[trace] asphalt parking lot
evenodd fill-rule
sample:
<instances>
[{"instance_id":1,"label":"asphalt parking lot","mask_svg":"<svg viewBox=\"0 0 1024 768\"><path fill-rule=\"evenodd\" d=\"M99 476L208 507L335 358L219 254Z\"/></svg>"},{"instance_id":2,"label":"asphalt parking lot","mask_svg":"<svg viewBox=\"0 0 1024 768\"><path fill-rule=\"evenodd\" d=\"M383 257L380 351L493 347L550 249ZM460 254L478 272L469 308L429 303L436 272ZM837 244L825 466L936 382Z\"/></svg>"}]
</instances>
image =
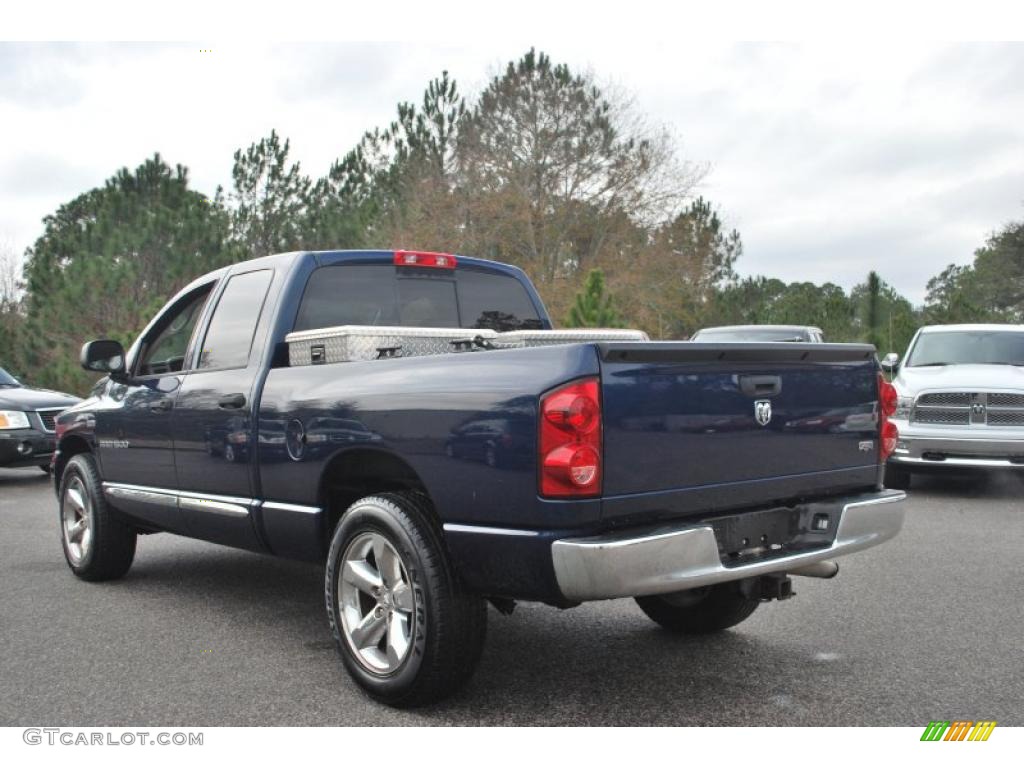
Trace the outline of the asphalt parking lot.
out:
<instances>
[{"instance_id":1,"label":"asphalt parking lot","mask_svg":"<svg viewBox=\"0 0 1024 768\"><path fill-rule=\"evenodd\" d=\"M655 627L629 599L589 604L567 611L527 603L506 617L491 609L488 639L481 666L467 690L440 706L408 712L393 711L371 701L348 679L335 653L321 600L322 569L165 535L141 537L133 570L120 582L88 585L73 578L62 559L52 485L39 471L0 470L0 725L571 725L913 725L939 719L996 719L1000 725L1024 725L1024 652L1022 646L1024 583L1024 475L983 478L927 478L918 482L908 504L908 521L899 538L879 548L848 557L835 580L795 579L796 598L762 606L747 623L714 638L676 638Z\"/></svg>"}]
</instances>

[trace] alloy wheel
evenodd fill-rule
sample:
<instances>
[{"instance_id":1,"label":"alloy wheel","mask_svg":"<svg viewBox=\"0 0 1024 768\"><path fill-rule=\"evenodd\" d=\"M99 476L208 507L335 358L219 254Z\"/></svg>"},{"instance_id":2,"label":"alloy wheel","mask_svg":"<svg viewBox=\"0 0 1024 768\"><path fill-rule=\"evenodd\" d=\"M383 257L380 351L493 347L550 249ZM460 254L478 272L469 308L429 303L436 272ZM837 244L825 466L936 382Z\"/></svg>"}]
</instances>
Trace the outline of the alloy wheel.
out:
<instances>
[{"instance_id":1,"label":"alloy wheel","mask_svg":"<svg viewBox=\"0 0 1024 768\"><path fill-rule=\"evenodd\" d=\"M92 511L89 497L81 478L72 475L65 489L62 504L62 529L68 555L74 565L79 565L88 554L92 543Z\"/></svg>"},{"instance_id":2,"label":"alloy wheel","mask_svg":"<svg viewBox=\"0 0 1024 768\"><path fill-rule=\"evenodd\" d=\"M366 532L358 535L349 543L342 558L342 566L338 580L339 611L343 636L358 661L369 671L381 675L388 675L396 671L409 655L415 626L415 598L404 562L392 544L379 532Z\"/></svg>"}]
</instances>

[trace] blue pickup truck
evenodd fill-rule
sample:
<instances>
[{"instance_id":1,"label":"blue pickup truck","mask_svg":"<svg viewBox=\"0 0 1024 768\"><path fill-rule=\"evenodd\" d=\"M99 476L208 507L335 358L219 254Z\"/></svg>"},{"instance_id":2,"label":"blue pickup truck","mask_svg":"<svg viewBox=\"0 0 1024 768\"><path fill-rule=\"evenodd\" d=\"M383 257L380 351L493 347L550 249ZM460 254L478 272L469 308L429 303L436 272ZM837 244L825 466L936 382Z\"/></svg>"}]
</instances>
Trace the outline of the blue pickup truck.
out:
<instances>
[{"instance_id":1,"label":"blue pickup truck","mask_svg":"<svg viewBox=\"0 0 1024 768\"><path fill-rule=\"evenodd\" d=\"M489 261L445 254L350 251L274 254L203 275L172 298L126 353L117 341L91 341L81 350L84 368L104 373L87 400L58 416L54 473L64 554L73 573L90 582L122 577L132 565L138 535L165 532L326 565L325 594L328 619L343 663L356 681L378 700L399 707L435 701L457 689L472 674L483 648L488 602L504 613L523 599L569 608L584 601L632 597L652 620L676 633L709 633L737 625L765 601L792 596L792 576L831 577L839 570L834 558L884 542L902 526L904 493L884 489L881 472L897 436L889 419L896 402L870 345L654 342L600 339L573 343L502 344L501 338L554 335L542 301L522 270ZM465 329L447 352L418 354L410 338L446 328ZM366 357L339 358L332 345L365 337L367 328L389 338Z\"/></svg>"}]
</instances>

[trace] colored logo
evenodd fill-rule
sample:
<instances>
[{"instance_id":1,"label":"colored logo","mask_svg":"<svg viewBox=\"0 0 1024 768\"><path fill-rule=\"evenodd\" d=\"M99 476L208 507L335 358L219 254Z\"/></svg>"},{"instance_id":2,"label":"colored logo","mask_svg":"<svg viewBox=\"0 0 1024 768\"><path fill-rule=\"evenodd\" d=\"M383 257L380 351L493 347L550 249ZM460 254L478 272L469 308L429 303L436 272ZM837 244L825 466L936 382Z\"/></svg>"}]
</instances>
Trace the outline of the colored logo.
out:
<instances>
[{"instance_id":1,"label":"colored logo","mask_svg":"<svg viewBox=\"0 0 1024 768\"><path fill-rule=\"evenodd\" d=\"M997 724L996 721L933 721L928 724L921 737L920 741L987 741Z\"/></svg>"}]
</instances>

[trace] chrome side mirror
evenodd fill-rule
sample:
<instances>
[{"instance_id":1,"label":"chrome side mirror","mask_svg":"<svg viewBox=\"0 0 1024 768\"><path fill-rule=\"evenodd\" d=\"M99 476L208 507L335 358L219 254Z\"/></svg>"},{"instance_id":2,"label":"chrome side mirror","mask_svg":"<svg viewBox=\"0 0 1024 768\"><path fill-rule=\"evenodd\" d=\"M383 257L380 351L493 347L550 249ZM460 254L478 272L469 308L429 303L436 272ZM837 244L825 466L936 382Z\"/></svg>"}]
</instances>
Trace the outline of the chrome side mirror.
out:
<instances>
[{"instance_id":1,"label":"chrome side mirror","mask_svg":"<svg viewBox=\"0 0 1024 768\"><path fill-rule=\"evenodd\" d=\"M891 373L897 369L899 365L899 355L894 352L889 352L880 362L882 368Z\"/></svg>"}]
</instances>

